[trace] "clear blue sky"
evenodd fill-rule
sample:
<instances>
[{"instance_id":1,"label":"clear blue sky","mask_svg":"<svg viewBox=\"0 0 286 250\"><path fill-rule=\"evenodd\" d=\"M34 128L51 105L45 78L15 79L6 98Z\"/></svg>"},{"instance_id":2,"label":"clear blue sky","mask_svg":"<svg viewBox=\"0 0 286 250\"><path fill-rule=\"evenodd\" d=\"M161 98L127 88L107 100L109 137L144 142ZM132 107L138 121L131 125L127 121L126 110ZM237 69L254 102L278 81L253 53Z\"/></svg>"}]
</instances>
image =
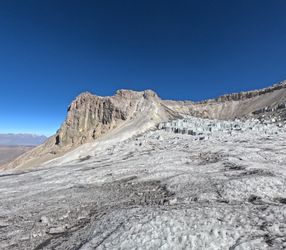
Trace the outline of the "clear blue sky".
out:
<instances>
[{"instance_id":1,"label":"clear blue sky","mask_svg":"<svg viewBox=\"0 0 286 250\"><path fill-rule=\"evenodd\" d=\"M30 132L51 135L65 118L67 105L82 91L88 91L101 95L112 95L119 87L137 90L152 89L165 99L180 99L199 100L217 96L221 94L264 87L282 79L286 79L286 0L280 0L195 0L160 0L104 0L98 1L24 0L0 0L0 98L1 102L0 121L0 132Z\"/></svg>"}]
</instances>

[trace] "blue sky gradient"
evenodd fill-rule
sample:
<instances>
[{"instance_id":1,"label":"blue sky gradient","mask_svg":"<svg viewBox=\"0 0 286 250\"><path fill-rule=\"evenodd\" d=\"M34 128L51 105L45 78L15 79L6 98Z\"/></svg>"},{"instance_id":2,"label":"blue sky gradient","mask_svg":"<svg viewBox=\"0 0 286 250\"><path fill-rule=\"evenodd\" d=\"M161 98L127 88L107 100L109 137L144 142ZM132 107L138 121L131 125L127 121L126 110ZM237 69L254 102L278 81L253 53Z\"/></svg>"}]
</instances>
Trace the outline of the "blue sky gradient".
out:
<instances>
[{"instance_id":1,"label":"blue sky gradient","mask_svg":"<svg viewBox=\"0 0 286 250\"><path fill-rule=\"evenodd\" d=\"M67 106L81 91L88 91L100 95L112 95L117 89L124 88L136 90L153 89L163 99L177 99L200 100L214 97L226 93L261 88L286 78L285 60L286 56L286 0L242 0L238 1L226 0L204 0L200 1L184 0L173 1L163 0L125 0L62 1L46 0L0 1L0 96L1 104L0 132L28 132L49 135L53 134L65 118Z\"/></svg>"}]
</instances>

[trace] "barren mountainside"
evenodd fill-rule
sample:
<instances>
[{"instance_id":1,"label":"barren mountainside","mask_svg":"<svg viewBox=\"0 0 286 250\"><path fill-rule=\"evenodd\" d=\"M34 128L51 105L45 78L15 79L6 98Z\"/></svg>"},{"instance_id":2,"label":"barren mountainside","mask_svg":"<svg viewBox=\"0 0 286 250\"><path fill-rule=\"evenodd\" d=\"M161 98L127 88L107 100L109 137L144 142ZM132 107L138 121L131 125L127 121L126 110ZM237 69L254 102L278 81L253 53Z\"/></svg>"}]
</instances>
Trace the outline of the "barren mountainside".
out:
<instances>
[{"instance_id":1,"label":"barren mountainside","mask_svg":"<svg viewBox=\"0 0 286 250\"><path fill-rule=\"evenodd\" d=\"M91 94L87 92L80 94L71 104L68 109L67 118L58 131L56 137L56 144L62 146L73 144L82 144L92 139L96 139L109 131L119 127L123 123L139 117L143 114L149 116L155 115L155 109L159 107L160 102L158 97L154 92L149 90L142 92L138 92L126 90L118 90L114 96L108 97L102 97Z\"/></svg>"},{"instance_id":2,"label":"barren mountainside","mask_svg":"<svg viewBox=\"0 0 286 250\"><path fill-rule=\"evenodd\" d=\"M158 123L190 115L199 117L229 120L229 119L250 117L267 118L286 119L286 111L285 107L286 101L286 82L284 81L270 87L258 90L225 95L218 98L200 102L161 100L154 91L148 90L140 92L128 90L118 90L114 96L103 97L94 95L87 92L80 94L70 105L67 111L67 115L65 120L55 135L51 137L43 144L31 151L21 156L14 161L6 165L4 168L34 166L59 156L85 143L90 142L106 137L110 137L123 134L126 138L133 135L138 134L155 127Z\"/></svg>"},{"instance_id":3,"label":"barren mountainside","mask_svg":"<svg viewBox=\"0 0 286 250\"><path fill-rule=\"evenodd\" d=\"M67 117L56 134L44 143L6 166L7 170L0 172L0 249L14 250L23 249L39 249L52 250L75 249L87 250L100 249L214 249L248 250L253 249L269 250L286 249L286 215L285 211L286 197L286 148L285 85L281 84L263 90L230 95L199 103L162 100L151 90L139 92L124 90L117 91L114 96L104 97L83 93L76 98L68 108Z\"/></svg>"},{"instance_id":4,"label":"barren mountainside","mask_svg":"<svg viewBox=\"0 0 286 250\"><path fill-rule=\"evenodd\" d=\"M86 143L58 158L44 164L36 169L0 172L0 233L1 237L0 249L10 250L29 249L58 250L69 249L91 250L98 249L194 249L271 250L286 249L286 216L285 212L286 196L286 144L286 125L260 123L255 119L244 121L223 121L189 117L164 123L156 129L119 141L109 140L125 133L115 129L108 133L109 139L102 137L91 143ZM132 127L128 127L127 131L132 133Z\"/></svg>"},{"instance_id":5,"label":"barren mountainside","mask_svg":"<svg viewBox=\"0 0 286 250\"><path fill-rule=\"evenodd\" d=\"M286 81L282 81L270 87L257 90L224 95L217 98L208 100L201 102L195 104L194 109L198 116L202 116L208 118L226 119L230 119L248 117L257 117L257 114L261 115L269 116L271 111L279 111L272 115L276 116L281 115L285 120L286 88Z\"/></svg>"}]
</instances>

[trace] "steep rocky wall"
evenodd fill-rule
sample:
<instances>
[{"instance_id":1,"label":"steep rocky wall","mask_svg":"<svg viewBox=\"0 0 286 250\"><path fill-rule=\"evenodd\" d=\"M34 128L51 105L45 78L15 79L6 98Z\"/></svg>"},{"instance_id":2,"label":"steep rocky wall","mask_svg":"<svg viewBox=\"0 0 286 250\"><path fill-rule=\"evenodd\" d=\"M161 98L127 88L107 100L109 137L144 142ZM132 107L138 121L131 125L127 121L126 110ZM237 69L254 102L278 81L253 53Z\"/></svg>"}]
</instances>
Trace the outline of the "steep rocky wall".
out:
<instances>
[{"instance_id":1,"label":"steep rocky wall","mask_svg":"<svg viewBox=\"0 0 286 250\"><path fill-rule=\"evenodd\" d=\"M114 127L119 123L127 119L128 117L129 111L127 106L131 104L128 99L122 110L116 106L111 98L105 98L92 95L88 93L84 93L77 97L71 104L68 109L67 117L65 121L57 133L56 138L56 144L62 146L70 144L81 144L87 141L92 138L95 139L106 132Z\"/></svg>"},{"instance_id":2,"label":"steep rocky wall","mask_svg":"<svg viewBox=\"0 0 286 250\"><path fill-rule=\"evenodd\" d=\"M60 146L65 146L71 144L76 144L74 145L82 144L88 141L92 141L105 134L109 131L119 127L121 124L134 118L136 112L141 110L143 105L147 106L146 102L153 102L159 106L160 100L156 94L152 90L147 90L143 92L138 92L127 90L118 90L114 96L108 97L101 97L85 92L78 96L69 106L66 119L59 130L57 131L56 138L56 144ZM145 115L152 115L152 110L150 114L146 113Z\"/></svg>"},{"instance_id":3,"label":"steep rocky wall","mask_svg":"<svg viewBox=\"0 0 286 250\"><path fill-rule=\"evenodd\" d=\"M257 90L245 91L237 93L233 93L220 96L214 99L206 100L198 103L201 103L223 102L232 101L240 101L253 98L259 96L274 92L274 91L286 89L286 80L285 80L283 81L282 81L272 85L272 86L264 88Z\"/></svg>"},{"instance_id":4,"label":"steep rocky wall","mask_svg":"<svg viewBox=\"0 0 286 250\"><path fill-rule=\"evenodd\" d=\"M161 122L188 116L193 116L226 120L237 118L252 117L258 118L267 115L274 116L278 114L281 117L286 119L286 80L267 88L258 90L226 95L210 100L196 103L189 101L179 101L161 100L153 91L149 90L140 92L128 90L118 90L114 96L104 97L93 95L87 92L80 94L70 105L67 112L67 117L55 135L51 137L43 144L13 161L4 167L8 168L19 166L34 166L59 156L84 143L94 141L103 136L113 135L115 130L118 135L123 131L131 134L141 133Z\"/></svg>"},{"instance_id":5,"label":"steep rocky wall","mask_svg":"<svg viewBox=\"0 0 286 250\"><path fill-rule=\"evenodd\" d=\"M104 97L93 95L87 92L80 94L70 105L67 111L67 115L65 120L55 135L50 138L43 144L28 153L21 156L14 161L5 166L7 168L26 165L28 166L41 164L40 163L54 158L78 146L87 142L91 142L115 130L125 129L126 124L135 131L133 134L144 132L147 129L155 126L159 122L181 117L177 113L161 105L161 99L153 91L149 90L140 92L127 90L118 90L114 96Z\"/></svg>"}]
</instances>

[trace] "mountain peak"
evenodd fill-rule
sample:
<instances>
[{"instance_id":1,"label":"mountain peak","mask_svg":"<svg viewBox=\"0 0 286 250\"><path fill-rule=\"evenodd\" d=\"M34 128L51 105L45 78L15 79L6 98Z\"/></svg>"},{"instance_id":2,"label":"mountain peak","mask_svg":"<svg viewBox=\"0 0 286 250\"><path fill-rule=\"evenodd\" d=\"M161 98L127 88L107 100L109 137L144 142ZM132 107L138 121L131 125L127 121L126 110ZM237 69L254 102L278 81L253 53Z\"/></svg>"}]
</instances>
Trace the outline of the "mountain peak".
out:
<instances>
[{"instance_id":1,"label":"mountain peak","mask_svg":"<svg viewBox=\"0 0 286 250\"><path fill-rule=\"evenodd\" d=\"M137 91L122 89L116 91L115 95L102 97L86 92L81 93L69 106L66 118L55 135L50 138L43 145L20 158L11 164L12 166L19 165L26 162L35 157L54 158L57 154L69 151L69 150L87 142L92 142L101 138L108 138L116 135L122 138L127 138L145 131L151 128L155 128L158 123L183 117L194 116L213 119L221 119L228 120L237 118L262 117L272 117L276 116L280 119L286 119L286 80L279 83L263 89L232 94L227 95L203 102L196 103L188 101L171 101L161 100L153 90Z\"/></svg>"},{"instance_id":2,"label":"mountain peak","mask_svg":"<svg viewBox=\"0 0 286 250\"><path fill-rule=\"evenodd\" d=\"M120 89L115 92L115 96L119 96L127 98L134 98L142 96L145 98L158 98L158 96L154 91L149 89L142 91L137 91L125 89Z\"/></svg>"},{"instance_id":3,"label":"mountain peak","mask_svg":"<svg viewBox=\"0 0 286 250\"><path fill-rule=\"evenodd\" d=\"M66 120L58 131L56 137L56 144L62 146L70 144L81 144L99 137L111 130L115 129L122 123L133 118L134 115L140 111L142 115L151 116L153 114L149 114L151 102L154 105L159 107L159 100L160 100L155 92L151 90L140 91L136 91L124 89L121 89L116 91L114 96L99 97L88 92L83 92L73 101L69 107ZM143 97L145 101L141 101ZM158 102L154 104L153 101Z\"/></svg>"}]
</instances>

